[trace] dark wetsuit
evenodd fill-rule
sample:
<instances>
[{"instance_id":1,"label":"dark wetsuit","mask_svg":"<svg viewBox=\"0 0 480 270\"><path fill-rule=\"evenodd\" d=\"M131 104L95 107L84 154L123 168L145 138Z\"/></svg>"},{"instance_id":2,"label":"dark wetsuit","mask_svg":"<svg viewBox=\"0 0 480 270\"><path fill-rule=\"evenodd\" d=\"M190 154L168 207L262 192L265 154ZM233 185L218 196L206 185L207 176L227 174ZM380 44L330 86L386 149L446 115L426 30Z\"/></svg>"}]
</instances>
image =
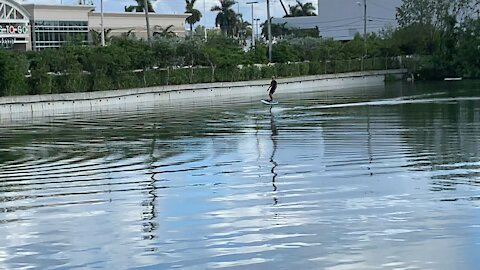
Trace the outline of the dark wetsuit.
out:
<instances>
[{"instance_id":1,"label":"dark wetsuit","mask_svg":"<svg viewBox=\"0 0 480 270\"><path fill-rule=\"evenodd\" d=\"M271 82L269 94L273 94L276 90L277 86L277 81L274 79L273 78Z\"/></svg>"}]
</instances>

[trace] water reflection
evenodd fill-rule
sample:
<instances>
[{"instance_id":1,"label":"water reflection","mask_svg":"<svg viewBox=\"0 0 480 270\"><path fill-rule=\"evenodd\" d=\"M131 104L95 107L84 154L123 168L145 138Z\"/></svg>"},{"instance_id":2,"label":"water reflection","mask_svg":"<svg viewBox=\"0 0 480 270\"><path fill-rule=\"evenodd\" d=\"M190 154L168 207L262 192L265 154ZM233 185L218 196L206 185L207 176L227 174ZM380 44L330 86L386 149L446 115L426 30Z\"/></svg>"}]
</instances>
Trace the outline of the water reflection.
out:
<instances>
[{"instance_id":1,"label":"water reflection","mask_svg":"<svg viewBox=\"0 0 480 270\"><path fill-rule=\"evenodd\" d=\"M275 184L276 178L278 174L275 170L278 165L274 158L277 150L277 139L278 131L275 122L275 117L273 111L272 113L273 106L271 106L269 110L270 112L270 120L271 136L270 136L272 143L272 150L270 158L270 161L272 165L271 171L272 175L272 182L273 190L274 194L277 190L277 186ZM273 197L274 203L275 206L278 202L278 201L277 197Z\"/></svg>"},{"instance_id":2,"label":"water reflection","mask_svg":"<svg viewBox=\"0 0 480 270\"><path fill-rule=\"evenodd\" d=\"M478 84L452 85L390 85L385 88L371 88L282 96L279 106L269 107L247 99L233 99L226 102L198 101L188 110L178 106L147 107L134 111L102 113L4 123L0 129L0 269L69 269L73 268L134 269L204 269L208 268L289 269L300 267L311 269L475 269L480 262L476 252L480 243L478 190L480 121Z\"/></svg>"},{"instance_id":3,"label":"water reflection","mask_svg":"<svg viewBox=\"0 0 480 270\"><path fill-rule=\"evenodd\" d=\"M154 170L154 165L157 160L154 155L155 154L156 138L156 126L154 123L152 130L152 140L148 157L145 164L148 164L148 174L150 174L150 180L148 184L146 185L147 199L142 202L142 204L145 208L142 214L143 220L143 231L145 234L143 237L144 240L150 240L155 238L155 231L157 227L156 220L156 200L157 196L156 191L156 176Z\"/></svg>"}]
</instances>

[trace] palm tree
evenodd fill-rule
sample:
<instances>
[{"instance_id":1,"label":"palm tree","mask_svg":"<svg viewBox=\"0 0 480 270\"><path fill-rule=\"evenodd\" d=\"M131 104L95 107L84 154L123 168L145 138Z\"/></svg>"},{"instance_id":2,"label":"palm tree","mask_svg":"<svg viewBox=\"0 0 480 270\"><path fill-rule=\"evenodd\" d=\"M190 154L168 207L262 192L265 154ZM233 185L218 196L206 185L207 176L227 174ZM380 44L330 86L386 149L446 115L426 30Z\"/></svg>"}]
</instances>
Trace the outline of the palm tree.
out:
<instances>
[{"instance_id":1,"label":"palm tree","mask_svg":"<svg viewBox=\"0 0 480 270\"><path fill-rule=\"evenodd\" d=\"M144 10L144 0L135 0L137 3L137 5L133 5L127 6L124 7L125 12L143 12ZM151 3L150 0L147 0L148 12L154 13L155 12Z\"/></svg>"},{"instance_id":2,"label":"palm tree","mask_svg":"<svg viewBox=\"0 0 480 270\"><path fill-rule=\"evenodd\" d=\"M292 17L311 16L316 16L315 9L315 8L311 2L306 2L308 3L303 4L298 0L296 0L297 4L293 6L291 6L289 5L290 12L289 16Z\"/></svg>"},{"instance_id":3,"label":"palm tree","mask_svg":"<svg viewBox=\"0 0 480 270\"><path fill-rule=\"evenodd\" d=\"M100 45L101 43L101 31L96 31L92 29L90 31L91 42L92 40L93 45ZM109 43L112 39L113 38L109 35L112 30L113 29L107 28L109 29L104 29L104 34L106 42Z\"/></svg>"},{"instance_id":4,"label":"palm tree","mask_svg":"<svg viewBox=\"0 0 480 270\"><path fill-rule=\"evenodd\" d=\"M243 20L243 18L242 14L236 14L236 20L234 30L234 35L238 36L240 40L241 39L245 39L247 35L247 30L251 24L248 22Z\"/></svg>"},{"instance_id":5,"label":"palm tree","mask_svg":"<svg viewBox=\"0 0 480 270\"><path fill-rule=\"evenodd\" d=\"M165 28L161 27L163 26L156 25L152 28L154 28L153 35L153 37L163 37L170 38L175 37L177 36L175 32L171 29L175 26L174 25L170 25Z\"/></svg>"},{"instance_id":6,"label":"palm tree","mask_svg":"<svg viewBox=\"0 0 480 270\"><path fill-rule=\"evenodd\" d=\"M133 28L131 29L128 30L128 31L121 34L122 37L127 39L130 38L134 38L135 36L135 32L134 34L135 29Z\"/></svg>"},{"instance_id":7,"label":"palm tree","mask_svg":"<svg viewBox=\"0 0 480 270\"><path fill-rule=\"evenodd\" d=\"M236 14L232 8L232 6L236 4L237 3L233 0L219 0L220 2L220 6L215 6L211 8L211 11L218 11L215 21L216 26L220 26L221 31L226 34L230 36L233 36L235 26L237 19Z\"/></svg>"},{"instance_id":8,"label":"palm tree","mask_svg":"<svg viewBox=\"0 0 480 270\"><path fill-rule=\"evenodd\" d=\"M197 9L194 8L194 3L195 5L196 0L185 0L186 2L186 13L190 13L192 15L187 18L186 17L186 21L190 26L190 33L192 37L193 35L193 25L197 22L199 22L202 16L201 12Z\"/></svg>"}]
</instances>

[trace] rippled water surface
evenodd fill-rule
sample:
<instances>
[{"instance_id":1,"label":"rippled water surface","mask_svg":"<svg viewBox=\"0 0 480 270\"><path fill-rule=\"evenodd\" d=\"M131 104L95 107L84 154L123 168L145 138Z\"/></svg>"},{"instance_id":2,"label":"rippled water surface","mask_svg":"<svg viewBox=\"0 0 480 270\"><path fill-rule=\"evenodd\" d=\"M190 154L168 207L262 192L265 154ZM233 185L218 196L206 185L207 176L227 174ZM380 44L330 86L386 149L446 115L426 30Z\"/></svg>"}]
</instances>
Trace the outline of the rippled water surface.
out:
<instances>
[{"instance_id":1,"label":"rippled water surface","mask_svg":"<svg viewBox=\"0 0 480 270\"><path fill-rule=\"evenodd\" d=\"M480 84L476 82L410 84L401 84L298 95L278 95L279 105L271 108L254 99L234 99L223 102L208 100L168 106L160 105L133 110L0 122L0 269L264 269L477 269L480 264Z\"/></svg>"}]
</instances>

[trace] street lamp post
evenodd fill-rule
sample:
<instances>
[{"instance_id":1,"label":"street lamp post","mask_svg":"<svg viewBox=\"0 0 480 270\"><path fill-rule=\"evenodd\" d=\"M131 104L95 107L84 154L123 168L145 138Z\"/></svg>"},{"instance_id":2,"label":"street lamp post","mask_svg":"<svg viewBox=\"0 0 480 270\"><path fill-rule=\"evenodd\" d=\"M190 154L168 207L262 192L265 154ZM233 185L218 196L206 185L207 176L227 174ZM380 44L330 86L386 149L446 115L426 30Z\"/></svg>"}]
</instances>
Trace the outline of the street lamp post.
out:
<instances>
[{"instance_id":1,"label":"street lamp post","mask_svg":"<svg viewBox=\"0 0 480 270\"><path fill-rule=\"evenodd\" d=\"M366 0L364 0L364 58L368 57L367 56L367 4Z\"/></svg>"},{"instance_id":2,"label":"street lamp post","mask_svg":"<svg viewBox=\"0 0 480 270\"><path fill-rule=\"evenodd\" d=\"M269 57L269 61L271 64L272 60L272 40L271 25L270 8L270 0L268 0L266 1L267 5L267 19L268 37L268 41Z\"/></svg>"},{"instance_id":3,"label":"street lamp post","mask_svg":"<svg viewBox=\"0 0 480 270\"><path fill-rule=\"evenodd\" d=\"M259 39L260 39L259 24L260 19L258 18L255 19L256 23L256 37L254 38Z\"/></svg>"},{"instance_id":4,"label":"street lamp post","mask_svg":"<svg viewBox=\"0 0 480 270\"><path fill-rule=\"evenodd\" d=\"M248 2L246 3L251 5L252 19L252 48L255 47L255 35L254 18L254 4L257 4L258 2L259 1L255 1L251 2Z\"/></svg>"},{"instance_id":5,"label":"street lamp post","mask_svg":"<svg viewBox=\"0 0 480 270\"><path fill-rule=\"evenodd\" d=\"M147 38L148 43L151 45L151 39L150 30L150 26L148 12L148 0L144 0L144 9L146 21Z\"/></svg>"},{"instance_id":6,"label":"street lamp post","mask_svg":"<svg viewBox=\"0 0 480 270\"><path fill-rule=\"evenodd\" d=\"M206 0L204 0L203 7L203 11L204 11L203 15L204 21L204 36L206 42L207 39L207 31L206 16L205 18L206 14Z\"/></svg>"},{"instance_id":7,"label":"street lamp post","mask_svg":"<svg viewBox=\"0 0 480 270\"><path fill-rule=\"evenodd\" d=\"M103 4L103 0L101 0L100 7L101 5L101 46L105 46L105 38L104 21Z\"/></svg>"},{"instance_id":8,"label":"street lamp post","mask_svg":"<svg viewBox=\"0 0 480 270\"><path fill-rule=\"evenodd\" d=\"M363 0L363 13L364 19L363 30L364 48L364 54L362 58L362 70L364 70L364 62L367 56L367 4L366 0ZM361 5L361 4L358 0L357 3L360 7Z\"/></svg>"}]
</instances>

